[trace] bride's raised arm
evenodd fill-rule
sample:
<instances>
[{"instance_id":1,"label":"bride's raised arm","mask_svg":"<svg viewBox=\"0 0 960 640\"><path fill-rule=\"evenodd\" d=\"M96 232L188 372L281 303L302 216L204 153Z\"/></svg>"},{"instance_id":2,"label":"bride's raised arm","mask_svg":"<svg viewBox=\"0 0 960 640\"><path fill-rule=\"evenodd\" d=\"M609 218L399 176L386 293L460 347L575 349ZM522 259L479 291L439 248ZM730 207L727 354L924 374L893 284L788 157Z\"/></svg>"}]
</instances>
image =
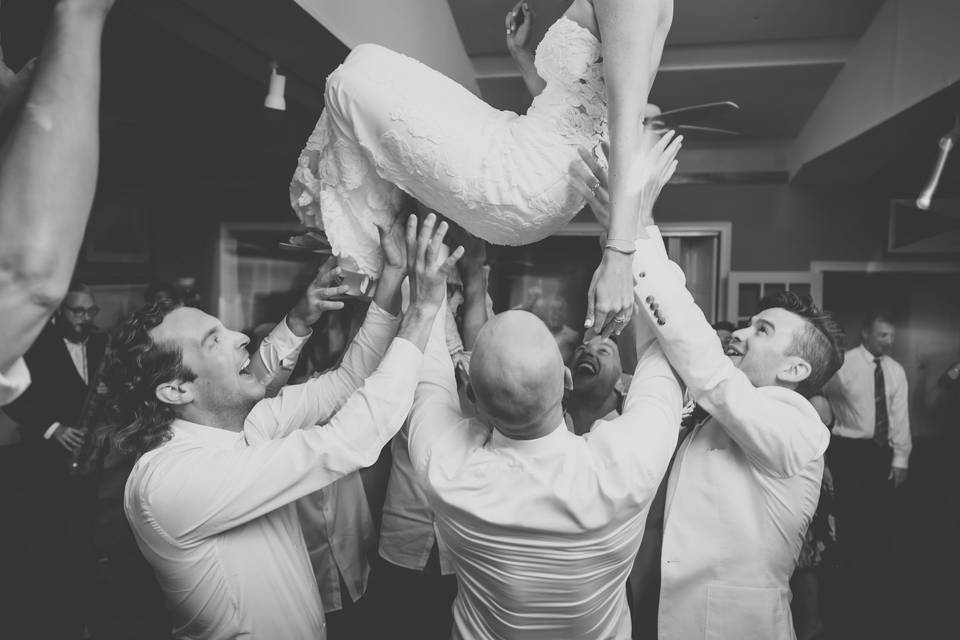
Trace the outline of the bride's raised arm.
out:
<instances>
[{"instance_id":1,"label":"bride's raised arm","mask_svg":"<svg viewBox=\"0 0 960 640\"><path fill-rule=\"evenodd\" d=\"M632 280L630 273L631 257L637 232L637 214L641 198L641 185L632 179L634 163L643 162L643 116L652 82L662 54L664 41L672 19L673 0L592 0L601 38L604 77L607 93L610 148L609 187L611 206L610 228L601 263L591 282L585 326L598 332L605 328L607 333L620 331L631 314L633 305Z\"/></svg>"}]
</instances>

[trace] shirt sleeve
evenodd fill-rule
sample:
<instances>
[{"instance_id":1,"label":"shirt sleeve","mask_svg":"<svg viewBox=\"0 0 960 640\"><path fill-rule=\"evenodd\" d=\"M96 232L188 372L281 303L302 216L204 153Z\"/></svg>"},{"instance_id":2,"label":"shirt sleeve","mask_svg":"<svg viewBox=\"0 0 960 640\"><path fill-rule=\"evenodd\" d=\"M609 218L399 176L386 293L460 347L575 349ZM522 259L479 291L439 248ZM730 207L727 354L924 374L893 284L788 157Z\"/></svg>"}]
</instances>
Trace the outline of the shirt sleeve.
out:
<instances>
[{"instance_id":1,"label":"shirt sleeve","mask_svg":"<svg viewBox=\"0 0 960 640\"><path fill-rule=\"evenodd\" d=\"M287 324L286 316L262 341L259 348L259 353L269 378L273 376L281 368L291 369L295 366L301 350L310 336L299 337L292 332Z\"/></svg>"},{"instance_id":2,"label":"shirt sleeve","mask_svg":"<svg viewBox=\"0 0 960 640\"><path fill-rule=\"evenodd\" d=\"M31 382L30 374L23 358L18 358L6 371L0 372L0 407L16 400L29 386Z\"/></svg>"},{"instance_id":3,"label":"shirt sleeve","mask_svg":"<svg viewBox=\"0 0 960 640\"><path fill-rule=\"evenodd\" d=\"M733 440L741 447L752 464L763 472L778 477L789 477L796 474L810 462L822 456L829 443L829 434L811 404L793 391L773 387L758 389L727 357L716 334L686 288L682 270L667 258L658 229L652 229L648 240L639 240L635 269L636 293L640 310L656 333L665 353L700 405L717 419Z\"/></svg>"},{"instance_id":4,"label":"shirt sleeve","mask_svg":"<svg viewBox=\"0 0 960 640\"><path fill-rule=\"evenodd\" d=\"M908 468L909 458L912 447L912 440L910 428L908 405L908 383L904 370L898 366L896 371L895 382L890 401L890 431L889 438L893 451L892 466L904 469Z\"/></svg>"},{"instance_id":5,"label":"shirt sleeve","mask_svg":"<svg viewBox=\"0 0 960 640\"><path fill-rule=\"evenodd\" d=\"M419 384L417 385L408 428L408 449L414 469L422 469L429 457L430 451L436 440L465 419L460 407L452 361L445 342L445 328L446 314L438 313L431 332L424 355Z\"/></svg>"},{"instance_id":6,"label":"shirt sleeve","mask_svg":"<svg viewBox=\"0 0 960 640\"><path fill-rule=\"evenodd\" d=\"M680 424L683 393L660 346L654 343L643 351L626 398L623 413L618 417L608 421L600 421L584 436L589 451L595 456L596 468L601 469L601 492L610 499L619 500L625 497L634 505L644 505L653 499L664 476L676 446Z\"/></svg>"},{"instance_id":7,"label":"shirt sleeve","mask_svg":"<svg viewBox=\"0 0 960 640\"><path fill-rule=\"evenodd\" d=\"M350 396L379 365L397 331L400 320L371 302L363 324L345 352L340 366L303 384L285 387L277 397L263 401L275 407L275 416L286 416L286 420L247 421L245 433L250 443L284 436L294 429L325 422L340 409Z\"/></svg>"},{"instance_id":8,"label":"shirt sleeve","mask_svg":"<svg viewBox=\"0 0 960 640\"><path fill-rule=\"evenodd\" d=\"M137 485L137 503L152 516L163 533L180 544L187 544L230 530L292 502L376 461L382 448L399 429L411 405L422 355L416 346L404 339L396 339L378 368L331 419L327 425L300 429L303 413L275 415L276 407L262 402L255 407L248 420L294 423L291 432L285 437L224 450L188 452L170 458L161 474L151 474L163 480Z\"/></svg>"}]
</instances>

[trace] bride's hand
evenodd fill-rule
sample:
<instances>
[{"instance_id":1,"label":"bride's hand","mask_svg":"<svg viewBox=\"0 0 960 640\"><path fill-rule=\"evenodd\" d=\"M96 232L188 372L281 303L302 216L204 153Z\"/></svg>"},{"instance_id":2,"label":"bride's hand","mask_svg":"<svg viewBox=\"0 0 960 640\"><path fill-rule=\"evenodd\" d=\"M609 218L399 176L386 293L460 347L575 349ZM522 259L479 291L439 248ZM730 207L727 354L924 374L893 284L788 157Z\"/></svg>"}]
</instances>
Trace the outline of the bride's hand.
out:
<instances>
[{"instance_id":1,"label":"bride's hand","mask_svg":"<svg viewBox=\"0 0 960 640\"><path fill-rule=\"evenodd\" d=\"M634 306L633 279L631 271L632 256L607 249L604 253L600 264L593 276L588 293L588 306L584 325L588 332L587 337L599 334L606 338L612 334L618 335L628 323L632 315Z\"/></svg>"}]
</instances>

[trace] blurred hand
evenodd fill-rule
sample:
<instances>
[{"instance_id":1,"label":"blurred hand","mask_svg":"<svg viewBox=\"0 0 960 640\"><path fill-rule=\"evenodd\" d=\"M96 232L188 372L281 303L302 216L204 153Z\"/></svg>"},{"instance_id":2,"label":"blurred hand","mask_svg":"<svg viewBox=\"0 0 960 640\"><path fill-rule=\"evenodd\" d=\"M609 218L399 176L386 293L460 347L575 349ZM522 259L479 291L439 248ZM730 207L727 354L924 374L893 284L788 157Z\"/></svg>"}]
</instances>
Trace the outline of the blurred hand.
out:
<instances>
[{"instance_id":1,"label":"blurred hand","mask_svg":"<svg viewBox=\"0 0 960 640\"><path fill-rule=\"evenodd\" d=\"M904 484L907 478L908 472L907 468L901 468L892 466L887 480L893 480L894 488L898 488Z\"/></svg>"},{"instance_id":2,"label":"blurred hand","mask_svg":"<svg viewBox=\"0 0 960 640\"><path fill-rule=\"evenodd\" d=\"M336 258L331 256L318 270L316 275L296 305L287 315L287 322L290 329L298 336L305 336L309 334L312 326L319 320L323 312L328 311L339 310L343 308L343 302L335 301L329 298L347 293L348 285L335 285L341 271L336 265Z\"/></svg>"},{"instance_id":3,"label":"blurred hand","mask_svg":"<svg viewBox=\"0 0 960 640\"><path fill-rule=\"evenodd\" d=\"M525 0L521 0L507 14L505 19L506 33L506 42L508 49L512 52L525 48L529 41L532 23L534 18L534 14ZM522 19L518 26L517 21L522 15Z\"/></svg>"},{"instance_id":4,"label":"blurred hand","mask_svg":"<svg viewBox=\"0 0 960 640\"><path fill-rule=\"evenodd\" d=\"M77 453L83 445L85 440L85 432L75 428L64 425L60 425L54 432L53 437L58 443L71 453Z\"/></svg>"},{"instance_id":5,"label":"blurred hand","mask_svg":"<svg viewBox=\"0 0 960 640\"><path fill-rule=\"evenodd\" d=\"M407 219L406 239L408 263L408 272L410 276L411 306L417 306L434 314L445 302L447 287L447 277L456 269L456 264L464 252L462 245L449 255L443 240L449 225L443 221L435 228L437 217L434 213L429 213L417 232L417 217L412 215Z\"/></svg>"},{"instance_id":6,"label":"blurred hand","mask_svg":"<svg viewBox=\"0 0 960 640\"><path fill-rule=\"evenodd\" d=\"M398 275L406 275L408 270L408 259L405 235L405 222L402 216L398 215L394 219L389 228L377 227L381 247L383 251L383 266L381 275L391 271Z\"/></svg>"}]
</instances>

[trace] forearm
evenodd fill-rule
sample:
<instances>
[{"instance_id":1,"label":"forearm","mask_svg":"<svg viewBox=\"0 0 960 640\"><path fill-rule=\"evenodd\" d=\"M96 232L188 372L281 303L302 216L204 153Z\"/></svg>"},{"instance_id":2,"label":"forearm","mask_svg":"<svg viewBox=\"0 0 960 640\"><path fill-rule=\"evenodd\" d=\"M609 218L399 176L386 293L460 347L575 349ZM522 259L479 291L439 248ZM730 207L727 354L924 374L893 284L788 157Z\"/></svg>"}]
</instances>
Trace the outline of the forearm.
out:
<instances>
[{"instance_id":1,"label":"forearm","mask_svg":"<svg viewBox=\"0 0 960 640\"><path fill-rule=\"evenodd\" d=\"M424 353L439 308L431 305L415 303L409 307L402 320L397 336L410 342Z\"/></svg>"},{"instance_id":2,"label":"forearm","mask_svg":"<svg viewBox=\"0 0 960 640\"><path fill-rule=\"evenodd\" d=\"M508 49L518 67L522 78L530 93L534 97L538 96L546 86L546 82L540 77L535 67L534 58L533 53L521 47L508 45Z\"/></svg>"},{"instance_id":3,"label":"forearm","mask_svg":"<svg viewBox=\"0 0 960 640\"><path fill-rule=\"evenodd\" d=\"M406 276L403 272L389 267L385 267L378 282L374 297L374 301L378 306L392 315L399 316L401 312L401 286L403 281Z\"/></svg>"},{"instance_id":4,"label":"forearm","mask_svg":"<svg viewBox=\"0 0 960 640\"><path fill-rule=\"evenodd\" d=\"M25 106L0 152L0 253L4 258L0 280L0 304L7 312L0 334L0 369L7 367L36 336L44 320L65 293L77 256L92 203L98 164L98 118L100 79L100 42L105 16L101 11L78 9L71 3L62 2L57 6Z\"/></svg>"},{"instance_id":5,"label":"forearm","mask_svg":"<svg viewBox=\"0 0 960 640\"><path fill-rule=\"evenodd\" d=\"M464 296L463 337L465 349L471 352L481 329L488 320L487 313L487 274L484 266L474 269L465 269L463 274Z\"/></svg>"}]
</instances>

